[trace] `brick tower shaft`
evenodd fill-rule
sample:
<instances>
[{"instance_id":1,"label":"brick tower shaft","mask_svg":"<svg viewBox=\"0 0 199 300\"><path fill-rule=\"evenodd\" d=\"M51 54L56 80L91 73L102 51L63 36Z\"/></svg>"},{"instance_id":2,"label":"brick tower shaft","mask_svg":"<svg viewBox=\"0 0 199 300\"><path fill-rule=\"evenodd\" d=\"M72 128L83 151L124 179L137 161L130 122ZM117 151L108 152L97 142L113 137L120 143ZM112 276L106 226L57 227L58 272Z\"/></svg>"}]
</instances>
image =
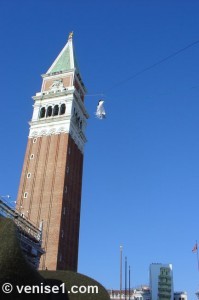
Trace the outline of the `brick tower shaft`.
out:
<instances>
[{"instance_id":1,"label":"brick tower shaft","mask_svg":"<svg viewBox=\"0 0 199 300\"><path fill-rule=\"evenodd\" d=\"M33 117L30 123L30 129L19 188L17 200L17 208L23 216L38 226L42 223L43 228L42 241L42 246L46 252L42 257L40 263L40 269L57 270L70 270L77 271L81 199L84 145L86 141L85 135L86 121L88 115L84 106L84 97L86 90L82 81L76 61L73 47L72 34L70 35L67 43L45 75L42 75L43 79L41 91L33 97L34 101Z\"/></svg>"}]
</instances>

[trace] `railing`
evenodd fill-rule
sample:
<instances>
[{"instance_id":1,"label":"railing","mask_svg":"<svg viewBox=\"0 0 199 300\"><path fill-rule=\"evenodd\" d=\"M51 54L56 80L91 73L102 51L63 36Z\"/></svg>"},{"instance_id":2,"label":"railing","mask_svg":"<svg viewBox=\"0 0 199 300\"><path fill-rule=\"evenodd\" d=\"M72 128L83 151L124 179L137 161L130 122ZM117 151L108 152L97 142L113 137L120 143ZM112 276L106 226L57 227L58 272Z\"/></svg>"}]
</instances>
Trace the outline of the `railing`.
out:
<instances>
[{"instance_id":1,"label":"railing","mask_svg":"<svg viewBox=\"0 0 199 300\"><path fill-rule=\"evenodd\" d=\"M21 216L19 212L12 208L7 204L4 202L2 198L0 198L0 214L4 216L12 219L20 230L23 231L34 238L37 241L41 243L42 231L35 226L24 217Z\"/></svg>"}]
</instances>

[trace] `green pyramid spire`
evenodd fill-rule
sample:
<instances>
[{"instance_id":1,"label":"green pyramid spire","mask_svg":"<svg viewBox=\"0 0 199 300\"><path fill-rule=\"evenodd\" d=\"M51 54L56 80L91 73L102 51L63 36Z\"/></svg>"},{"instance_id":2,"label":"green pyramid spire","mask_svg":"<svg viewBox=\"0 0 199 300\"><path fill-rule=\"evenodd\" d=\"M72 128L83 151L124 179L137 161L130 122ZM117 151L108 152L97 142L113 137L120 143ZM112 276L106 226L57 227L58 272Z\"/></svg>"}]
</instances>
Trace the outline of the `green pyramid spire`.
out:
<instances>
[{"instance_id":1,"label":"green pyramid spire","mask_svg":"<svg viewBox=\"0 0 199 300\"><path fill-rule=\"evenodd\" d=\"M71 62L70 55L69 47L67 47L62 54L53 67L52 66L51 72L55 72L64 71L68 70L72 68L71 66Z\"/></svg>"},{"instance_id":2,"label":"green pyramid spire","mask_svg":"<svg viewBox=\"0 0 199 300\"><path fill-rule=\"evenodd\" d=\"M70 33L69 36L68 40L66 44L60 53L51 66L47 72L48 73L61 72L68 71L75 68L77 69L77 72L79 72L74 52L72 36L73 36L73 33Z\"/></svg>"}]
</instances>

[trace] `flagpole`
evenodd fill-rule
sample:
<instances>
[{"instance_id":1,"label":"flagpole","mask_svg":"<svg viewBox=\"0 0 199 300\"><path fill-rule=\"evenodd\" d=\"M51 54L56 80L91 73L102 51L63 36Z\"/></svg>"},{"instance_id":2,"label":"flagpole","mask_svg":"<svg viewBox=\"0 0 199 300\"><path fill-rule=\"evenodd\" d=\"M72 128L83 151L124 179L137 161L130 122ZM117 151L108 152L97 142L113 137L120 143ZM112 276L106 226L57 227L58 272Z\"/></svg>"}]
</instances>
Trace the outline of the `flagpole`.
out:
<instances>
[{"instance_id":1,"label":"flagpole","mask_svg":"<svg viewBox=\"0 0 199 300\"><path fill-rule=\"evenodd\" d=\"M125 257L125 300L127 300L127 257Z\"/></svg>"},{"instance_id":2,"label":"flagpole","mask_svg":"<svg viewBox=\"0 0 199 300\"><path fill-rule=\"evenodd\" d=\"M199 262L198 249L198 244L196 239L196 243L197 253L197 260L198 270L199 272Z\"/></svg>"},{"instance_id":3,"label":"flagpole","mask_svg":"<svg viewBox=\"0 0 199 300\"><path fill-rule=\"evenodd\" d=\"M130 269L130 264L129 266L129 300L130 300L130 291L131 285L131 281L130 274L131 276L130 272L131 270Z\"/></svg>"},{"instance_id":4,"label":"flagpole","mask_svg":"<svg viewBox=\"0 0 199 300\"><path fill-rule=\"evenodd\" d=\"M123 246L120 246L120 300L122 297L122 256Z\"/></svg>"}]
</instances>

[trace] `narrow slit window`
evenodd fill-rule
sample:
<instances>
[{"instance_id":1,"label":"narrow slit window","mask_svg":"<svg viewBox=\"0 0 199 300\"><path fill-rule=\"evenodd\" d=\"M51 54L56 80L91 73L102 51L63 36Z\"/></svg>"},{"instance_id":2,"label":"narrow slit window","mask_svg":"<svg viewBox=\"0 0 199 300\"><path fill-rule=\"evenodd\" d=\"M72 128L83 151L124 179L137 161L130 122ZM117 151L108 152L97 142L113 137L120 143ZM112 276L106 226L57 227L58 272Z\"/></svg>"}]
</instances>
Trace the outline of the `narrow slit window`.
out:
<instances>
[{"instance_id":1,"label":"narrow slit window","mask_svg":"<svg viewBox=\"0 0 199 300\"><path fill-rule=\"evenodd\" d=\"M67 193L67 186L65 186L64 192Z\"/></svg>"},{"instance_id":2,"label":"narrow slit window","mask_svg":"<svg viewBox=\"0 0 199 300\"><path fill-rule=\"evenodd\" d=\"M27 173L27 178L30 178L31 177L31 173L29 173L31 172Z\"/></svg>"},{"instance_id":3,"label":"narrow slit window","mask_svg":"<svg viewBox=\"0 0 199 300\"><path fill-rule=\"evenodd\" d=\"M69 166L67 166L66 171L68 175L69 172Z\"/></svg>"},{"instance_id":4,"label":"narrow slit window","mask_svg":"<svg viewBox=\"0 0 199 300\"><path fill-rule=\"evenodd\" d=\"M27 198L28 194L28 192L25 192L24 194L24 198Z\"/></svg>"}]
</instances>

